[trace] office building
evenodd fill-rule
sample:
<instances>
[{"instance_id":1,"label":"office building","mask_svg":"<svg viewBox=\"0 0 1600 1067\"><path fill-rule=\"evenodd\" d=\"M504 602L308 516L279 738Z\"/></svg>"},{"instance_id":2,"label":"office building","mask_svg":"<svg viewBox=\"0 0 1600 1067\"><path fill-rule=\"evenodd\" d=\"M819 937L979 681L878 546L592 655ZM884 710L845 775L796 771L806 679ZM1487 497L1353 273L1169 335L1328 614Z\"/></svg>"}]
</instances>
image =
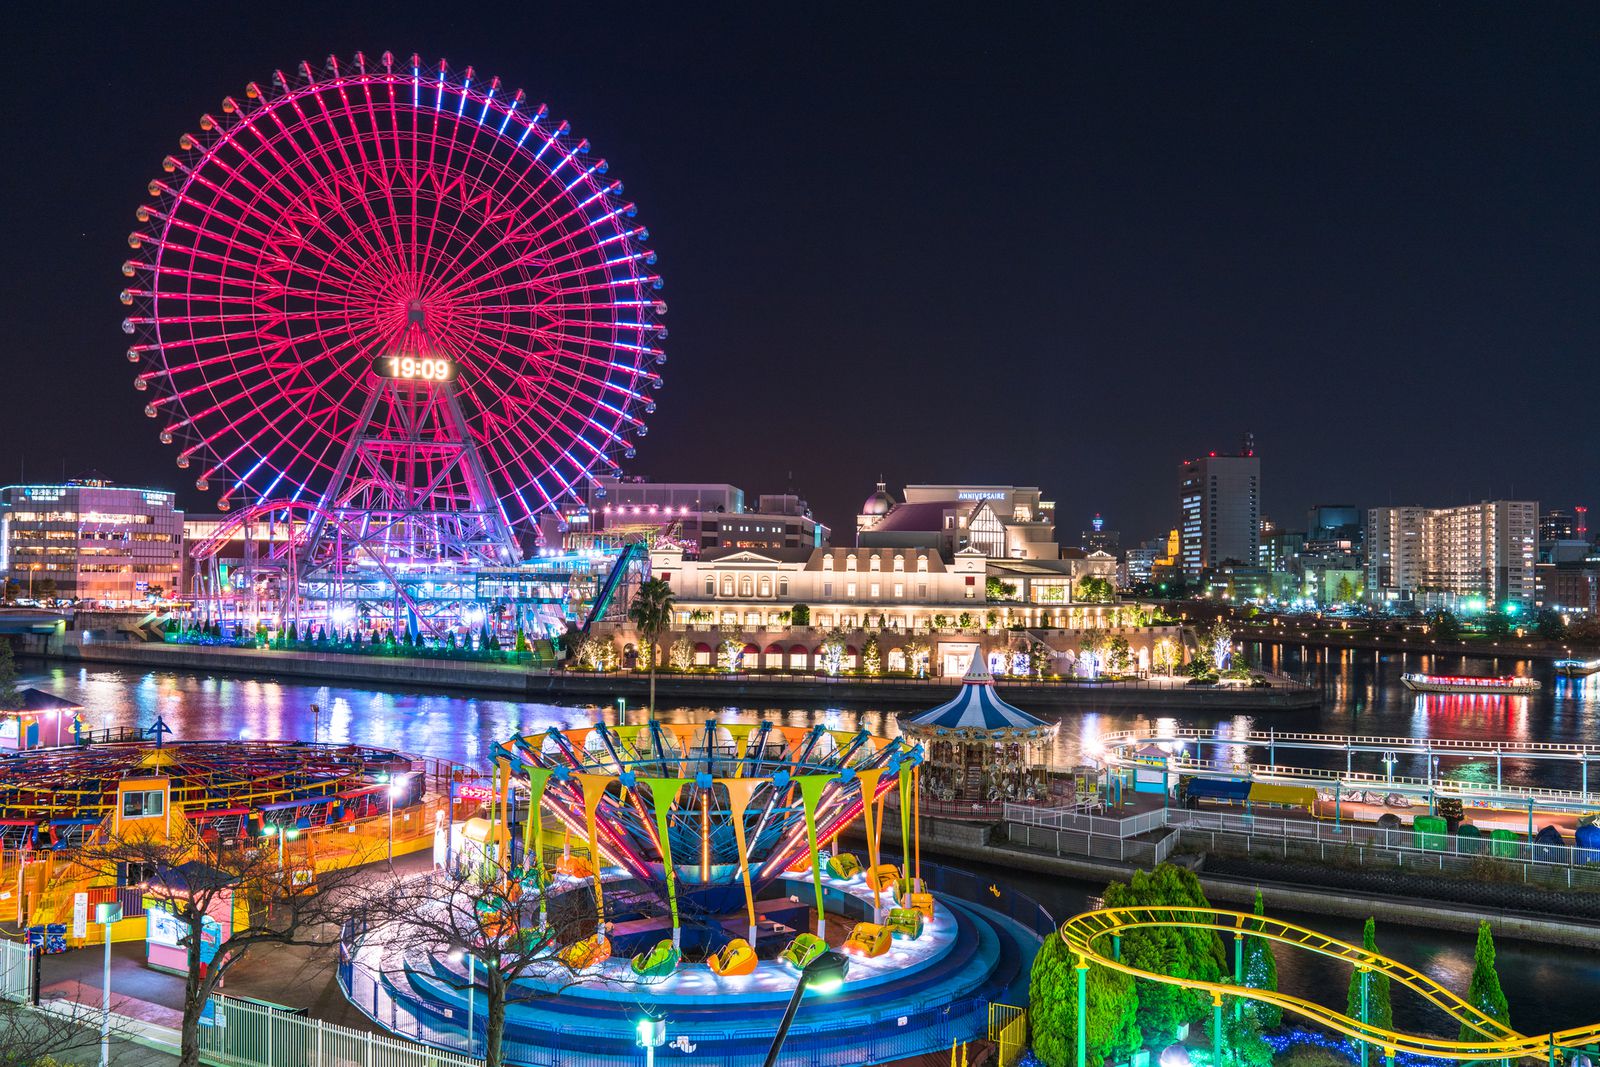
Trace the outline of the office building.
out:
<instances>
[{"instance_id":1,"label":"office building","mask_svg":"<svg viewBox=\"0 0 1600 1067\"><path fill-rule=\"evenodd\" d=\"M1091 528L1081 532L1082 546L1086 551L1101 551L1116 557L1120 550L1120 534L1117 530L1105 528L1105 520L1098 512L1091 522Z\"/></svg>"},{"instance_id":2,"label":"office building","mask_svg":"<svg viewBox=\"0 0 1600 1067\"><path fill-rule=\"evenodd\" d=\"M632 478L600 477L587 507L564 515L570 531L598 533L657 528L670 535L692 553L713 548L814 548L828 545L831 530L814 518L806 501L793 493L759 495L752 506L743 490L728 483L671 483Z\"/></svg>"},{"instance_id":3,"label":"office building","mask_svg":"<svg viewBox=\"0 0 1600 1067\"><path fill-rule=\"evenodd\" d=\"M180 588L184 514L175 508L174 494L159 490L117 486L102 480L76 480L58 485L15 485L0 489L0 542L5 556L0 562L7 579L18 584L24 596L52 590L54 597L107 607L126 606L159 595L175 595Z\"/></svg>"},{"instance_id":4,"label":"office building","mask_svg":"<svg viewBox=\"0 0 1600 1067\"><path fill-rule=\"evenodd\" d=\"M1180 469L1181 565L1185 574L1194 578L1225 563L1255 565L1259 557L1260 535L1260 458L1256 455L1252 438L1248 434L1239 453L1231 455L1213 453L1184 463Z\"/></svg>"},{"instance_id":5,"label":"office building","mask_svg":"<svg viewBox=\"0 0 1600 1067\"><path fill-rule=\"evenodd\" d=\"M1054 502L1044 500L1038 487L960 484L906 485L902 501L897 501L881 481L866 500L857 519L857 545L887 547L937 547L949 559L952 553L971 546L990 558L1027 559L1058 559L1062 555L1054 531Z\"/></svg>"}]
</instances>

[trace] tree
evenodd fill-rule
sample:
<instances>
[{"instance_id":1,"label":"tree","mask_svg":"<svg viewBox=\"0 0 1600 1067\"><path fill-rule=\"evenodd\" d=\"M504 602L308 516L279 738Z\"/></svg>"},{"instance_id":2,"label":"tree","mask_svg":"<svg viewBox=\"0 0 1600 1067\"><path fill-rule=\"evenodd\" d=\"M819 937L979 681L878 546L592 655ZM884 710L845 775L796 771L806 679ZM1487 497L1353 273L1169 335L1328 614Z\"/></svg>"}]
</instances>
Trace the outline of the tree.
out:
<instances>
[{"instance_id":1,"label":"tree","mask_svg":"<svg viewBox=\"0 0 1600 1067\"><path fill-rule=\"evenodd\" d=\"M1429 621L1429 628L1433 636L1439 640L1452 641L1459 639L1461 632L1461 626L1457 617L1449 611L1440 610L1431 615Z\"/></svg>"},{"instance_id":2,"label":"tree","mask_svg":"<svg viewBox=\"0 0 1600 1067\"><path fill-rule=\"evenodd\" d=\"M179 1067L200 1067L199 1026L204 1007L228 972L252 951L265 946L328 946L336 943L339 926L355 900L356 865L377 857L358 856L350 867L319 872L314 879L304 879L294 864L280 865L279 851L264 839L242 837L205 847L191 831L169 837L134 820L118 832L81 850L77 861L103 880L131 869L151 872L142 889L145 900L172 915L179 931L178 945L188 956L182 1006ZM210 931L219 916L232 915L232 931L220 942ZM202 948L213 950L205 962Z\"/></svg>"},{"instance_id":3,"label":"tree","mask_svg":"<svg viewBox=\"0 0 1600 1067\"><path fill-rule=\"evenodd\" d=\"M660 578L652 578L641 583L629 606L628 615L650 650L648 659L649 681L648 714L653 719L656 679L656 650L671 624L675 597L669 582Z\"/></svg>"},{"instance_id":4,"label":"tree","mask_svg":"<svg viewBox=\"0 0 1600 1067\"><path fill-rule=\"evenodd\" d=\"M810 623L810 610L808 605L799 603L792 606L790 610L790 620L792 625L796 627L808 627Z\"/></svg>"},{"instance_id":5,"label":"tree","mask_svg":"<svg viewBox=\"0 0 1600 1067\"><path fill-rule=\"evenodd\" d=\"M881 673L882 661L879 643L875 635L869 635L864 643L862 655L862 671L865 676L876 677Z\"/></svg>"},{"instance_id":6,"label":"tree","mask_svg":"<svg viewBox=\"0 0 1600 1067\"><path fill-rule=\"evenodd\" d=\"M1178 644L1173 638L1164 636L1156 641L1153 648L1152 663L1156 670L1167 675L1172 675L1181 658Z\"/></svg>"},{"instance_id":7,"label":"tree","mask_svg":"<svg viewBox=\"0 0 1600 1067\"><path fill-rule=\"evenodd\" d=\"M5 580L3 590L3 597L6 602L15 602L22 593L22 586L18 582L10 580Z\"/></svg>"},{"instance_id":8,"label":"tree","mask_svg":"<svg viewBox=\"0 0 1600 1067\"><path fill-rule=\"evenodd\" d=\"M718 668L724 673L734 673L741 668L744 651L744 643L730 638L720 642L718 653Z\"/></svg>"},{"instance_id":9,"label":"tree","mask_svg":"<svg viewBox=\"0 0 1600 1067\"><path fill-rule=\"evenodd\" d=\"M1357 598L1356 588L1347 576L1341 576L1335 588L1334 598L1337 603L1349 603Z\"/></svg>"},{"instance_id":10,"label":"tree","mask_svg":"<svg viewBox=\"0 0 1600 1067\"><path fill-rule=\"evenodd\" d=\"M34 584L36 599L50 601L56 599L58 591L57 581L53 578L38 579Z\"/></svg>"},{"instance_id":11,"label":"tree","mask_svg":"<svg viewBox=\"0 0 1600 1067\"><path fill-rule=\"evenodd\" d=\"M16 687L17 671L10 638L0 635L0 710L14 710L22 707L22 699Z\"/></svg>"},{"instance_id":12,"label":"tree","mask_svg":"<svg viewBox=\"0 0 1600 1067\"><path fill-rule=\"evenodd\" d=\"M1495 965L1496 955L1490 923L1483 919L1478 926L1474 968L1465 999L1484 1014L1509 1027L1509 1005L1502 989ZM1462 1023L1459 1040L1464 1042L1482 1039L1491 1039L1499 1036Z\"/></svg>"},{"instance_id":13,"label":"tree","mask_svg":"<svg viewBox=\"0 0 1600 1067\"><path fill-rule=\"evenodd\" d=\"M1127 931L1122 940L1122 960L1131 966L1155 973L1219 983L1224 973L1224 955L1220 937L1212 930L1171 927L1154 927ZM1203 1021L1210 1012L1210 998L1202 993L1167 984L1136 979L1138 1027L1147 1041L1163 1043L1173 1040L1180 1025ZM1104 892L1105 907L1177 906L1210 907L1194 872L1164 862L1150 872L1136 871L1128 883L1112 882Z\"/></svg>"},{"instance_id":14,"label":"tree","mask_svg":"<svg viewBox=\"0 0 1600 1067\"><path fill-rule=\"evenodd\" d=\"M958 627L963 630L970 629L973 625L973 616L968 612L961 612L957 621Z\"/></svg>"},{"instance_id":15,"label":"tree","mask_svg":"<svg viewBox=\"0 0 1600 1067\"><path fill-rule=\"evenodd\" d=\"M1219 617L1203 635L1203 644L1209 655L1214 668L1219 673L1228 669L1233 665L1233 645L1234 631Z\"/></svg>"},{"instance_id":16,"label":"tree","mask_svg":"<svg viewBox=\"0 0 1600 1067\"><path fill-rule=\"evenodd\" d=\"M1276 991L1278 987L1277 968L1272 942L1266 938L1246 936L1243 949L1243 986L1266 991ZM1247 1007L1260 1028L1271 1029L1280 1025L1282 1020L1282 1007L1258 1001L1247 1001ZM1259 889L1255 894L1253 911L1256 916L1264 916L1264 899ZM1252 928L1259 930L1263 927L1258 925Z\"/></svg>"},{"instance_id":17,"label":"tree","mask_svg":"<svg viewBox=\"0 0 1600 1067\"><path fill-rule=\"evenodd\" d=\"M1005 582L994 576L988 576L985 585L986 599L993 601L1016 599L1017 587L1015 583Z\"/></svg>"},{"instance_id":18,"label":"tree","mask_svg":"<svg viewBox=\"0 0 1600 1067\"><path fill-rule=\"evenodd\" d=\"M1084 632L1079 642L1079 661L1089 663L1089 677L1098 678L1105 668L1110 649L1110 637L1104 630L1093 629Z\"/></svg>"},{"instance_id":19,"label":"tree","mask_svg":"<svg viewBox=\"0 0 1600 1067\"><path fill-rule=\"evenodd\" d=\"M1115 586L1110 580L1099 576L1089 575L1079 580L1075 593L1075 599L1083 603L1099 604L1110 603L1115 599Z\"/></svg>"},{"instance_id":20,"label":"tree","mask_svg":"<svg viewBox=\"0 0 1600 1067\"><path fill-rule=\"evenodd\" d=\"M1568 628L1560 614L1550 609L1543 609L1538 613L1535 624L1535 632L1539 638L1551 641L1557 641L1564 640L1568 634Z\"/></svg>"},{"instance_id":21,"label":"tree","mask_svg":"<svg viewBox=\"0 0 1600 1067\"><path fill-rule=\"evenodd\" d=\"M1118 634L1110 637L1106 651L1106 662L1109 669L1114 673L1125 673L1131 669L1133 663L1130 644L1125 636Z\"/></svg>"},{"instance_id":22,"label":"tree","mask_svg":"<svg viewBox=\"0 0 1600 1067\"><path fill-rule=\"evenodd\" d=\"M835 628L827 632L819 649L819 661L823 670L830 676L837 676L841 669L846 646L845 641L846 636L843 630Z\"/></svg>"},{"instance_id":23,"label":"tree","mask_svg":"<svg viewBox=\"0 0 1600 1067\"><path fill-rule=\"evenodd\" d=\"M1029 1012L1034 1054L1048 1067L1068 1067L1076 1062L1077 975L1074 956L1060 937L1052 937L1039 949L1029 976ZM1142 1042L1137 1025L1138 999L1131 976L1099 965L1091 965L1086 976L1086 1050L1089 1067L1099 1067L1108 1059L1122 1059L1139 1048Z\"/></svg>"},{"instance_id":24,"label":"tree","mask_svg":"<svg viewBox=\"0 0 1600 1067\"><path fill-rule=\"evenodd\" d=\"M100 1009L65 999L57 1001L50 1011L38 1011L25 1004L0 998L0 1067L55 1067L59 1065L93 1062L100 1039L99 1031L101 1016ZM110 1035L114 1042L128 1036L124 1028L114 1025ZM117 1001L112 999L113 1012L117 1009Z\"/></svg>"},{"instance_id":25,"label":"tree","mask_svg":"<svg viewBox=\"0 0 1600 1067\"><path fill-rule=\"evenodd\" d=\"M687 637L681 637L673 642L669 652L669 663L674 670L683 671L689 670L694 665L694 647Z\"/></svg>"},{"instance_id":26,"label":"tree","mask_svg":"<svg viewBox=\"0 0 1600 1067\"><path fill-rule=\"evenodd\" d=\"M503 1036L507 1004L514 984L519 1000L529 995L554 995L577 981L586 960L570 949L598 934L595 898L582 888L548 896L535 889L524 890L520 871L504 869L490 857L482 862L458 862L452 870L436 870L424 875L397 875L368 887L355 917L369 930L391 939L387 961L414 951L445 959L471 954L474 982L482 980L485 1067L500 1067L504 1063ZM632 912L649 905L630 898L616 902L619 909ZM622 889L606 888L608 904ZM531 882L543 882L542 871Z\"/></svg>"},{"instance_id":27,"label":"tree","mask_svg":"<svg viewBox=\"0 0 1600 1067\"><path fill-rule=\"evenodd\" d=\"M1484 614L1483 625L1485 633L1490 636L1499 637L1507 636L1510 632L1511 626L1509 617L1502 612L1496 611Z\"/></svg>"},{"instance_id":28,"label":"tree","mask_svg":"<svg viewBox=\"0 0 1600 1067\"><path fill-rule=\"evenodd\" d=\"M1368 988L1366 1021L1371 1025L1387 1029L1392 1027L1393 1018L1390 991L1390 978L1382 972L1374 970L1368 972L1367 982ZM1347 994L1346 1015L1350 1018L1361 1019L1361 971L1357 970L1352 975ZM1362 944L1367 951L1376 953L1375 920L1369 916L1364 926Z\"/></svg>"},{"instance_id":29,"label":"tree","mask_svg":"<svg viewBox=\"0 0 1600 1067\"><path fill-rule=\"evenodd\" d=\"M926 642L918 641L912 641L906 646L907 668L914 676L919 678L926 677L929 665L930 647Z\"/></svg>"}]
</instances>

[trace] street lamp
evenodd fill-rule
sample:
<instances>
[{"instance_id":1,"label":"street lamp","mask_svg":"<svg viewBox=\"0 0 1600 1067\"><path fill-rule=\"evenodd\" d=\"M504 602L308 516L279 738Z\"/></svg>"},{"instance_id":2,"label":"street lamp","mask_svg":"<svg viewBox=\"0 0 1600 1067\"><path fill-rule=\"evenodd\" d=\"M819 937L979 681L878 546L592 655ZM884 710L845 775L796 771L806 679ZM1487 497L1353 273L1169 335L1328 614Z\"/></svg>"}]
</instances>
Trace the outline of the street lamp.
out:
<instances>
[{"instance_id":1,"label":"street lamp","mask_svg":"<svg viewBox=\"0 0 1600 1067\"><path fill-rule=\"evenodd\" d=\"M655 1049L666 1043L665 1018L646 1016L639 1019L636 1025L636 1045L646 1050L646 1067L654 1067Z\"/></svg>"},{"instance_id":2,"label":"street lamp","mask_svg":"<svg viewBox=\"0 0 1600 1067\"><path fill-rule=\"evenodd\" d=\"M829 950L822 953L805 966L800 975L793 993L788 1003L771 1047L762 1067L775 1067L780 1051L805 992L809 989L824 997L838 991L844 983L849 969L849 958L837 951Z\"/></svg>"},{"instance_id":3,"label":"street lamp","mask_svg":"<svg viewBox=\"0 0 1600 1067\"><path fill-rule=\"evenodd\" d=\"M387 855L389 866L393 869L394 825L394 809L395 801L405 794L405 785L397 778L392 780L388 790L388 832Z\"/></svg>"},{"instance_id":4,"label":"street lamp","mask_svg":"<svg viewBox=\"0 0 1600 1067\"><path fill-rule=\"evenodd\" d=\"M266 825L262 829L263 836L276 836L278 840L279 864L280 872L285 868L285 839L297 839L300 831L298 827L288 826Z\"/></svg>"},{"instance_id":5,"label":"street lamp","mask_svg":"<svg viewBox=\"0 0 1600 1067\"><path fill-rule=\"evenodd\" d=\"M104 959L100 1056L100 1067L109 1067L109 1053L110 1013L109 1009L111 962L111 927L122 919L122 909L120 903L97 903L96 910L96 921L104 926Z\"/></svg>"}]
</instances>

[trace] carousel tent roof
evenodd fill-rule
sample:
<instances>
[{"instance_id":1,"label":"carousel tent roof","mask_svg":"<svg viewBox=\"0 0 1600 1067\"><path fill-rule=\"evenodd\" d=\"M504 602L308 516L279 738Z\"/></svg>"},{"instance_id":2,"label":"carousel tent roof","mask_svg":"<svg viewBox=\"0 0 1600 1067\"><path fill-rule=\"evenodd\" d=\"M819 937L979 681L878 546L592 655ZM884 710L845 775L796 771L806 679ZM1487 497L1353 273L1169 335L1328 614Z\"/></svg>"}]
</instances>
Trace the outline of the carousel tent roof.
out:
<instances>
[{"instance_id":1,"label":"carousel tent roof","mask_svg":"<svg viewBox=\"0 0 1600 1067\"><path fill-rule=\"evenodd\" d=\"M1017 731L1043 733L1053 732L1058 724L1047 722L1004 702L997 694L993 678L989 673L981 655L975 655L958 694L951 700L932 709L901 720L901 726L928 731Z\"/></svg>"}]
</instances>

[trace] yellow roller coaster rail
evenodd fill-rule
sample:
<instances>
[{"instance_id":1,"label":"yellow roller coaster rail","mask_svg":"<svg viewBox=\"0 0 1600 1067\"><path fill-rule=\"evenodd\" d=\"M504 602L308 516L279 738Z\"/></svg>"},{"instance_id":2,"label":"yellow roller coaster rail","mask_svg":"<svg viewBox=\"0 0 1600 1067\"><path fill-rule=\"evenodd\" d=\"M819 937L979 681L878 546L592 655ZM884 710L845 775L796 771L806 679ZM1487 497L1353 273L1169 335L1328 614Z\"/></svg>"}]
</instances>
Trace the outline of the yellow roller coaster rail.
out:
<instances>
[{"instance_id":1,"label":"yellow roller coaster rail","mask_svg":"<svg viewBox=\"0 0 1600 1067\"><path fill-rule=\"evenodd\" d=\"M1560 1051L1600 1042L1600 1023L1543 1035L1523 1035L1491 1017L1429 977L1393 959L1288 922L1238 911L1177 906L1107 908L1080 914L1064 922L1059 934L1078 962L1079 1064L1085 1062L1086 968L1093 963L1142 979L1210 993L1219 1024L1224 997L1240 998L1276 1005L1305 1019L1381 1050L1390 1061L1398 1053L1458 1061L1513 1060L1533 1056L1553 1060ZM1242 984L1242 940L1236 941L1234 981L1214 982L1159 974L1131 966L1121 960L1120 938L1131 930L1187 928L1259 938L1349 963L1355 971L1387 976L1391 982L1412 991L1457 1021L1475 1030L1483 1039L1465 1042L1396 1031L1357 1020L1315 1002L1284 993L1250 988Z\"/></svg>"}]
</instances>

